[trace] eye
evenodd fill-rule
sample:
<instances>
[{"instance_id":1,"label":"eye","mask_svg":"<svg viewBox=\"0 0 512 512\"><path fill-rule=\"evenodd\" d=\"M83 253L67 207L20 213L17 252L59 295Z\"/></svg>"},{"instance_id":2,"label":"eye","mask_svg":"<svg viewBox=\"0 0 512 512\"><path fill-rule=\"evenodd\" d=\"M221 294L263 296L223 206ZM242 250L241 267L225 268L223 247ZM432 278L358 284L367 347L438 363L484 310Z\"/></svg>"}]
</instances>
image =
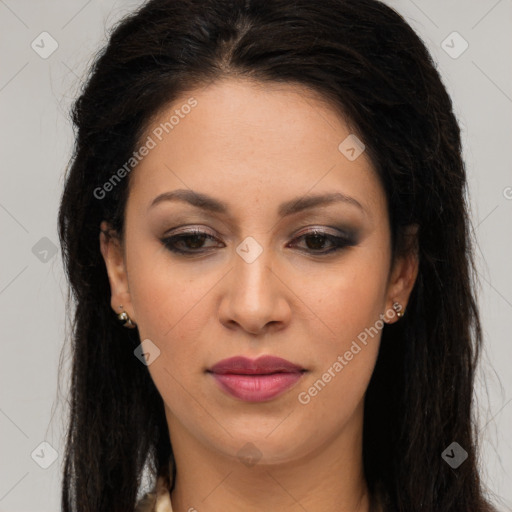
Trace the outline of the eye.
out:
<instances>
[{"instance_id":1,"label":"eye","mask_svg":"<svg viewBox=\"0 0 512 512\"><path fill-rule=\"evenodd\" d=\"M345 247L356 245L357 241L354 235L348 233L341 236L337 236L321 230L316 229L298 236L294 241L301 240L306 240L306 252L317 255L326 255L340 250ZM199 255L216 246L204 247L204 243L209 240L215 242L219 242L215 237L206 232L196 229L161 239L161 241L168 250L175 253L185 255ZM330 248L326 250L322 250L326 243L332 244Z\"/></svg>"},{"instance_id":2,"label":"eye","mask_svg":"<svg viewBox=\"0 0 512 512\"><path fill-rule=\"evenodd\" d=\"M295 240L306 240L307 251L319 255L323 255L332 253L346 247L356 245L356 241L354 236L345 233L343 236L336 236L321 230L315 229L296 238ZM325 245L326 241L331 244L331 248L327 250L321 250Z\"/></svg>"},{"instance_id":3,"label":"eye","mask_svg":"<svg viewBox=\"0 0 512 512\"><path fill-rule=\"evenodd\" d=\"M205 252L204 250L197 250L199 249L203 249L203 245L206 240L216 241L217 239L208 233L195 229L197 230L192 230L165 238L160 241L171 251L180 254L191 254ZM186 249L182 249L184 245Z\"/></svg>"}]
</instances>

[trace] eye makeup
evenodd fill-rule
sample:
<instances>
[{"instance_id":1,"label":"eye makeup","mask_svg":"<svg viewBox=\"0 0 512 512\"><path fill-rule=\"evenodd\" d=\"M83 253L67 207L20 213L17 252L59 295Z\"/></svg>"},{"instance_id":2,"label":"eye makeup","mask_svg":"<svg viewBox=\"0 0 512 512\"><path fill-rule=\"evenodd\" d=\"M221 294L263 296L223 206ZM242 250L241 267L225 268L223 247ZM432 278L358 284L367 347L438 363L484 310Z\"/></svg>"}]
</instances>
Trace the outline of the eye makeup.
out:
<instances>
[{"instance_id":1,"label":"eye makeup","mask_svg":"<svg viewBox=\"0 0 512 512\"><path fill-rule=\"evenodd\" d=\"M286 247L299 247L299 251L318 256L330 254L348 247L357 245L358 239L357 233L351 230L329 227L329 229L322 227L314 227L298 233ZM193 227L162 238L161 243L170 251L176 254L183 255L196 255L205 254L214 250L225 245L216 236L205 230ZM208 241L214 243L208 247L203 247ZM304 246L300 247L297 241L304 241ZM323 249L326 244L330 244L330 247Z\"/></svg>"}]
</instances>

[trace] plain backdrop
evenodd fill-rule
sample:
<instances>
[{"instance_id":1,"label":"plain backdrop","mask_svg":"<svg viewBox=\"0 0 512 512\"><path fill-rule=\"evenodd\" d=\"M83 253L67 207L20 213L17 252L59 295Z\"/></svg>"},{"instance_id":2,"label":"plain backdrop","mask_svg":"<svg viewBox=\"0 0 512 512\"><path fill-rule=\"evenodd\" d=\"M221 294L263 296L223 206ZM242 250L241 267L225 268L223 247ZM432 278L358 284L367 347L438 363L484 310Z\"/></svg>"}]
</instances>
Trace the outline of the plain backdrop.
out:
<instances>
[{"instance_id":1,"label":"plain backdrop","mask_svg":"<svg viewBox=\"0 0 512 512\"><path fill-rule=\"evenodd\" d=\"M72 152L73 130L67 113L96 51L105 43L111 25L142 2L105 0L0 0L0 131L1 151L0 222L2 238L0 269L1 352L0 363L0 511L60 511L60 491L63 438L69 370L69 350L63 351L63 372L58 396L58 366L65 339L65 281L58 245L56 218L65 169ZM485 348L478 377L476 392L482 455L482 475L503 510L512 510L512 343L509 325L512 315L512 170L510 160L512 117L512 0L387 0L388 4L400 12L428 45L454 103L463 134L474 230L478 241L477 256L481 285L479 296L485 339Z\"/></svg>"}]
</instances>

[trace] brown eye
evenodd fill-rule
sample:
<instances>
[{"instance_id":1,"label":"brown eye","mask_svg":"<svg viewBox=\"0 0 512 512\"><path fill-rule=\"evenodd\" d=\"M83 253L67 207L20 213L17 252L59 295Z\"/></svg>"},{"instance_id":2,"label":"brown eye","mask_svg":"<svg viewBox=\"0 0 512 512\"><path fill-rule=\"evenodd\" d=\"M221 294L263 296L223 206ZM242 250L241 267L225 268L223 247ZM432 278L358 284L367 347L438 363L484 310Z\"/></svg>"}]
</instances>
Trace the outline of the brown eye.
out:
<instances>
[{"instance_id":1,"label":"brown eye","mask_svg":"<svg viewBox=\"0 0 512 512\"><path fill-rule=\"evenodd\" d=\"M160 241L171 251L180 254L188 254L204 252L204 243L208 240L216 241L216 238L209 234L198 230L183 233L164 238Z\"/></svg>"},{"instance_id":2,"label":"brown eye","mask_svg":"<svg viewBox=\"0 0 512 512\"><path fill-rule=\"evenodd\" d=\"M329 254L339 250L345 247L356 245L357 241L353 235L348 235L338 236L319 230L314 230L297 237L294 241L304 240L305 244L304 250L310 254L321 255ZM193 230L168 237L161 240L165 247L172 252L183 255L198 255L206 252L210 249L215 248L215 246L204 247L204 245L208 240L218 242L217 239L208 233L198 230ZM331 244L326 250L325 245ZM298 245L294 243L290 245Z\"/></svg>"},{"instance_id":3,"label":"brown eye","mask_svg":"<svg viewBox=\"0 0 512 512\"><path fill-rule=\"evenodd\" d=\"M342 236L338 236L327 233L327 232L315 230L297 237L295 240L299 240L303 239L305 241L306 251L319 255L329 254L339 250L344 247L356 245L355 237L346 235ZM323 250L326 244L330 244L332 246L326 250Z\"/></svg>"}]
</instances>

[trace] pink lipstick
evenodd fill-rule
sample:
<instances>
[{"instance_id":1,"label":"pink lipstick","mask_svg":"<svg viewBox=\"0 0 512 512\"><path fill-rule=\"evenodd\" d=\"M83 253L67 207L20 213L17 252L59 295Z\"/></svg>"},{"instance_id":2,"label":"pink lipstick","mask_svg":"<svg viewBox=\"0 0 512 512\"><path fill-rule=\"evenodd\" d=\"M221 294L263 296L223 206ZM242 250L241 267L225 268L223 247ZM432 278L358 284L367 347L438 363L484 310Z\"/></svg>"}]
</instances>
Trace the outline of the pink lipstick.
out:
<instances>
[{"instance_id":1,"label":"pink lipstick","mask_svg":"<svg viewBox=\"0 0 512 512\"><path fill-rule=\"evenodd\" d=\"M245 401L260 402L269 400L283 393L299 381L306 370L301 367L281 358L273 356L262 356L254 360L239 356L221 360L208 370L222 390L234 397Z\"/></svg>"}]
</instances>

